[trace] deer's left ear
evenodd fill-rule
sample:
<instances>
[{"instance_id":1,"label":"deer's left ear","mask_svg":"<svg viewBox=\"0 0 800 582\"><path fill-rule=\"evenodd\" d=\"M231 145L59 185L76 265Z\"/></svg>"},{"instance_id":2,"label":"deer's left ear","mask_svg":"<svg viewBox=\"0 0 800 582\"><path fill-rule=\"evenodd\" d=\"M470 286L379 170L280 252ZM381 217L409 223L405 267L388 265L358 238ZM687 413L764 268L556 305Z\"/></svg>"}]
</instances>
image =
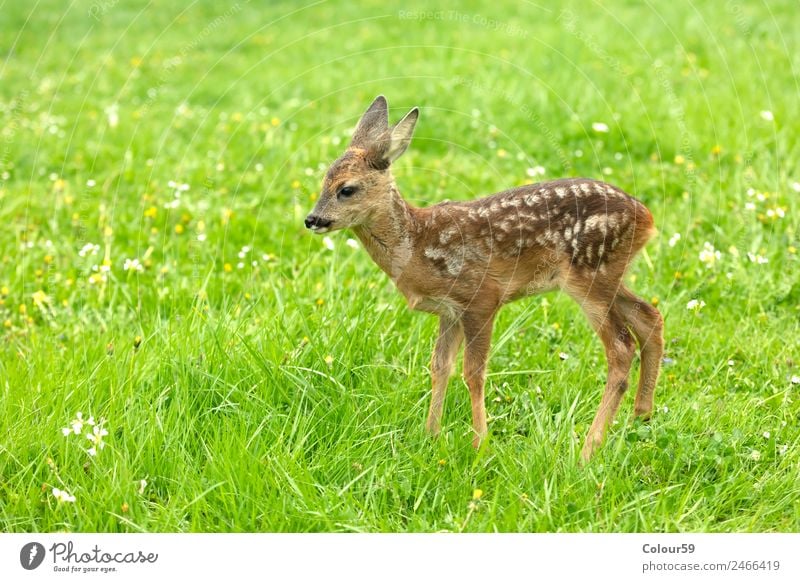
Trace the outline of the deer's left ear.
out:
<instances>
[{"instance_id":1,"label":"deer's left ear","mask_svg":"<svg viewBox=\"0 0 800 582\"><path fill-rule=\"evenodd\" d=\"M419 111L417 106L410 111L396 124L390 130L390 137L388 147L384 155L385 159L391 163L401 156L408 147L411 141L414 129L418 119Z\"/></svg>"}]
</instances>

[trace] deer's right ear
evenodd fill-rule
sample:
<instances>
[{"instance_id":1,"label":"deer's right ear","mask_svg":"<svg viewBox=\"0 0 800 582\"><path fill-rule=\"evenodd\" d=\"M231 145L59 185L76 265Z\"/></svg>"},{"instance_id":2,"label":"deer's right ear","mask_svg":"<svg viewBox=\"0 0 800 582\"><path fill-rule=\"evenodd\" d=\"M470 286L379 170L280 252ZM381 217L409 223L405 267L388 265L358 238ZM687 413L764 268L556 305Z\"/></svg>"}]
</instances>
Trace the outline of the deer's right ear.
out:
<instances>
[{"instance_id":1,"label":"deer's right ear","mask_svg":"<svg viewBox=\"0 0 800 582\"><path fill-rule=\"evenodd\" d=\"M366 148L381 138L388 130L388 105L384 95L379 95L373 102L363 115L354 132L350 145L355 147Z\"/></svg>"}]
</instances>

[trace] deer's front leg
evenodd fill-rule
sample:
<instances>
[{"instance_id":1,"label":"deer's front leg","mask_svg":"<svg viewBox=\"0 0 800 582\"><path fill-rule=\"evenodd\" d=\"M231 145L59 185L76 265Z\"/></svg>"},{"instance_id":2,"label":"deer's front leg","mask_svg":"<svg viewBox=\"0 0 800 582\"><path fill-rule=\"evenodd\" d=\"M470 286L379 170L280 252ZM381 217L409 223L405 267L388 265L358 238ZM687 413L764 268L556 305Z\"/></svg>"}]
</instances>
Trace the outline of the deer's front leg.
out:
<instances>
[{"instance_id":1,"label":"deer's front leg","mask_svg":"<svg viewBox=\"0 0 800 582\"><path fill-rule=\"evenodd\" d=\"M453 369L455 359L464 337L461 322L456 319L442 316L440 320L438 337L435 346L431 364L432 395L426 428L434 436L439 433L444 401L449 379Z\"/></svg>"},{"instance_id":2,"label":"deer's front leg","mask_svg":"<svg viewBox=\"0 0 800 582\"><path fill-rule=\"evenodd\" d=\"M484 390L486 366L489 353L493 323L493 314L486 316L479 316L471 314L464 316L463 323L466 342L464 356L464 376L470 392L474 433L473 446L477 448L488 432L485 408L485 401Z\"/></svg>"}]
</instances>

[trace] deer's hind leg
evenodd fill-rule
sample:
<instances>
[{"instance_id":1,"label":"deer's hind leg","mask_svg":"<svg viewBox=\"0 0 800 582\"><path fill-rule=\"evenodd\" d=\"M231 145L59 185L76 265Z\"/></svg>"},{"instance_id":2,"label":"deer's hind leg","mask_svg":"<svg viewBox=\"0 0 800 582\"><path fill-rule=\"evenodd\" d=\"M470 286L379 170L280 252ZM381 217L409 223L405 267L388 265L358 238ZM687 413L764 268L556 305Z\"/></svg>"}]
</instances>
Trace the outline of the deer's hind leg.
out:
<instances>
[{"instance_id":1,"label":"deer's hind leg","mask_svg":"<svg viewBox=\"0 0 800 582\"><path fill-rule=\"evenodd\" d=\"M584 280L573 278L563 287L581 306L604 346L607 360L607 380L600 405L587 435L581 454L583 462L587 461L603 440L607 426L613 422L624 394L627 390L630 370L636 346L623 314L615 303L615 298L619 283L609 284L594 280Z\"/></svg>"},{"instance_id":2,"label":"deer's hind leg","mask_svg":"<svg viewBox=\"0 0 800 582\"><path fill-rule=\"evenodd\" d=\"M634 414L647 419L653 411L654 393L660 369L660 364L663 352L663 320L659 311L654 307L622 286L615 300L615 304L623 316L640 345L640 377L634 407Z\"/></svg>"}]
</instances>

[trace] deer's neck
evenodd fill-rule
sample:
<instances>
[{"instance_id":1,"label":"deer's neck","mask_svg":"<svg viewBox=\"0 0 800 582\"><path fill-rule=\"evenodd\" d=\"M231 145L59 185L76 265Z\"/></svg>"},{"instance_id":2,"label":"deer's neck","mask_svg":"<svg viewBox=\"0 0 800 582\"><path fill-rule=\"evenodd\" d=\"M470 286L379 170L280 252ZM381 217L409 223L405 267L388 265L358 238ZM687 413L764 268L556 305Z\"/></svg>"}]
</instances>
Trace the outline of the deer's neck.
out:
<instances>
[{"instance_id":1,"label":"deer's neck","mask_svg":"<svg viewBox=\"0 0 800 582\"><path fill-rule=\"evenodd\" d=\"M384 206L372 216L369 222L354 228L354 232L360 240L376 264L396 282L400 276L403 268L411 256L413 248L413 236L416 224L413 208L403 199L394 183L391 187L390 203Z\"/></svg>"}]
</instances>

